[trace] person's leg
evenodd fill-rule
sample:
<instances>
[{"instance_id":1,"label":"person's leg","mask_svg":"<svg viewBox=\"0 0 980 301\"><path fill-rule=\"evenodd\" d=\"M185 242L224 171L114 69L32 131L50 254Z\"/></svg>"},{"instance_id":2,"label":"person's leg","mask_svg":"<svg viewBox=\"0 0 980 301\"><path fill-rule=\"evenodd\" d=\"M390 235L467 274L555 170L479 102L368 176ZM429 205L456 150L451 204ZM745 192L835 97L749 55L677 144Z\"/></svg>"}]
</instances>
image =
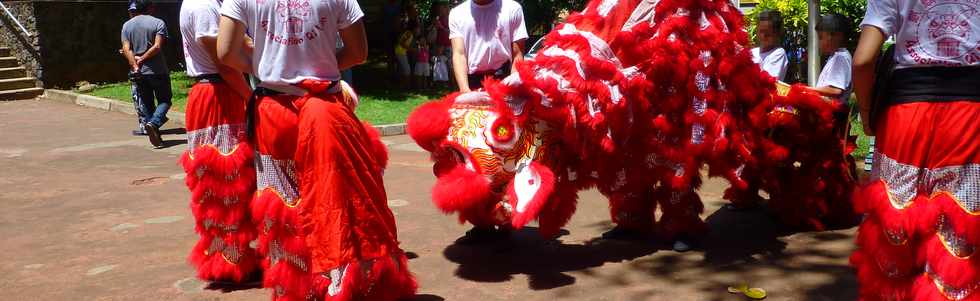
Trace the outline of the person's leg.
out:
<instances>
[{"instance_id":1,"label":"person's leg","mask_svg":"<svg viewBox=\"0 0 980 301\"><path fill-rule=\"evenodd\" d=\"M167 114L172 104L172 93L169 75L159 75L152 77L151 81L157 104L152 116L149 122L159 129L168 121Z\"/></svg>"},{"instance_id":2,"label":"person's leg","mask_svg":"<svg viewBox=\"0 0 980 301\"><path fill-rule=\"evenodd\" d=\"M188 148L179 161L184 168L187 179L186 184L191 193L190 209L195 219L195 229L200 238L188 257L188 261L197 268L197 278L208 281L225 281L239 283L248 279L259 267L259 258L248 244L256 238L256 228L248 214L251 198L254 194L255 174L252 149L242 133L244 102L229 86L210 84L196 84L189 93L185 118L187 127Z\"/></svg>"},{"instance_id":3,"label":"person's leg","mask_svg":"<svg viewBox=\"0 0 980 301\"><path fill-rule=\"evenodd\" d=\"M340 276L326 278L330 287L340 287L341 291L315 292L335 297L341 294L350 296L354 299L376 300L378 294L388 296L392 300L413 295L417 286L407 268L404 254L398 245L394 216L388 207L382 179L383 166L367 131L350 110L334 97L342 97L339 93L329 96L333 99L309 98L297 105L300 109L295 161L303 201L300 205L300 219L310 251L313 273ZM366 265L374 267L375 272L354 275L365 270Z\"/></svg>"},{"instance_id":4,"label":"person's leg","mask_svg":"<svg viewBox=\"0 0 980 301\"><path fill-rule=\"evenodd\" d=\"M136 130L131 131L133 135L147 135L143 127L143 126L146 121L146 116L142 108L142 103L138 88L136 81L131 81L131 94L134 107L134 111L136 112L138 119L138 124Z\"/></svg>"},{"instance_id":5,"label":"person's leg","mask_svg":"<svg viewBox=\"0 0 980 301\"><path fill-rule=\"evenodd\" d=\"M411 73L411 67L409 63L407 55L396 55L399 64L400 80L400 85L403 89L408 87L410 79Z\"/></svg>"},{"instance_id":6,"label":"person's leg","mask_svg":"<svg viewBox=\"0 0 980 301\"><path fill-rule=\"evenodd\" d=\"M139 115L142 115L141 121L144 126L149 123L156 108L153 89L149 79L145 78L134 81L135 91L134 93L138 108Z\"/></svg>"}]
</instances>

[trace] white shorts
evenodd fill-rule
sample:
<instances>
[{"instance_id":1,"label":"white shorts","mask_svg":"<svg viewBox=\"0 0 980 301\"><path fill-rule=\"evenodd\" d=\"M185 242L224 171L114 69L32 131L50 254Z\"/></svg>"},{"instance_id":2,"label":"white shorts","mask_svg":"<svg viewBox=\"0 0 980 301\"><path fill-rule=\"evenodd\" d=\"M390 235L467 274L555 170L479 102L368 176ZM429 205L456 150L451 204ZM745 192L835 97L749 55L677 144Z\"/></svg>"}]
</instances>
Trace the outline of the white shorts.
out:
<instances>
[{"instance_id":1,"label":"white shorts","mask_svg":"<svg viewBox=\"0 0 980 301\"><path fill-rule=\"evenodd\" d=\"M414 75L418 76L429 77L430 75L430 70L431 70L428 62L419 62L415 64Z\"/></svg>"}]
</instances>

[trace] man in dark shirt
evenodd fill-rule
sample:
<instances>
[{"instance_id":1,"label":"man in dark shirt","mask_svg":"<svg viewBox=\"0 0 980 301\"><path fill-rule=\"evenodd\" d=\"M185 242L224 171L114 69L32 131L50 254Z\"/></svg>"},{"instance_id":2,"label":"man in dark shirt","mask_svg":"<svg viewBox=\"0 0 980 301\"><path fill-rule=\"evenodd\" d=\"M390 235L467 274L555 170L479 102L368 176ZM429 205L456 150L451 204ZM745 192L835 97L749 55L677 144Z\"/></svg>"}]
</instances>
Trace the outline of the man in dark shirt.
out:
<instances>
[{"instance_id":1,"label":"man in dark shirt","mask_svg":"<svg viewBox=\"0 0 980 301\"><path fill-rule=\"evenodd\" d=\"M149 0L134 0L134 16L122 26L121 38L123 53L130 66L130 77L136 86L136 92L134 101L138 103L143 116L147 118L142 125L148 136L151 143L157 148L162 145L159 129L167 120L166 115L171 105L172 95L168 70L162 48L164 41L167 37L166 24L161 20L147 14L150 5Z\"/></svg>"}]
</instances>

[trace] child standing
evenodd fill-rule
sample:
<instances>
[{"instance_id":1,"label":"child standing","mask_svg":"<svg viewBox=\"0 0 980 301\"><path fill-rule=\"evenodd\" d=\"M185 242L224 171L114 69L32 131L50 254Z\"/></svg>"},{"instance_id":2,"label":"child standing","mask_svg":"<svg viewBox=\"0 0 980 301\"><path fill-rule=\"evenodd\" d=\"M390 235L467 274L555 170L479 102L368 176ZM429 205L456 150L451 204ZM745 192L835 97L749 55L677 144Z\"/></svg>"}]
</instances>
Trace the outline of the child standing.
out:
<instances>
[{"instance_id":1,"label":"child standing","mask_svg":"<svg viewBox=\"0 0 980 301\"><path fill-rule=\"evenodd\" d=\"M752 49L753 61L761 67L763 71L776 78L777 80L784 81L788 63L786 52L783 48L779 46L781 40L782 24L782 15L777 11L771 10L767 10L759 13L757 25L756 36L758 47Z\"/></svg>"},{"instance_id":2,"label":"child standing","mask_svg":"<svg viewBox=\"0 0 980 301\"><path fill-rule=\"evenodd\" d=\"M424 39L419 39L417 44L415 68L414 73L416 80L416 89L429 89L429 79L431 70L429 62L430 57L429 53L428 42Z\"/></svg>"},{"instance_id":3,"label":"child standing","mask_svg":"<svg viewBox=\"0 0 980 301\"><path fill-rule=\"evenodd\" d=\"M437 44L435 48L435 53L432 57L433 65L432 72L433 76L433 80L437 88L447 88L449 84L448 65L448 58L445 54L445 46Z\"/></svg>"},{"instance_id":4,"label":"child standing","mask_svg":"<svg viewBox=\"0 0 980 301\"><path fill-rule=\"evenodd\" d=\"M845 42L845 34L848 30L844 17L837 14L823 15L817 25L821 55L830 55L819 76L816 86L809 88L836 101L842 108L835 113L835 129L842 132L847 121L847 106L851 91L851 78L852 57L849 51L842 46Z\"/></svg>"}]
</instances>

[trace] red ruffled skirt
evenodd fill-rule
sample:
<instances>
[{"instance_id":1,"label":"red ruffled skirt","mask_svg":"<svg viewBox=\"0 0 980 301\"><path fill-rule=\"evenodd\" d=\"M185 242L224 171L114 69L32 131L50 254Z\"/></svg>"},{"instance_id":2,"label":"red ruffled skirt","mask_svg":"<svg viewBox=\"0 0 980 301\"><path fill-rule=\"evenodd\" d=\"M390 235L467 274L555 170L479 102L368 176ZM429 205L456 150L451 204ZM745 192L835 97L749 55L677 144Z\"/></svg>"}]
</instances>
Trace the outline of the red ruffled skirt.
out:
<instances>
[{"instance_id":1,"label":"red ruffled skirt","mask_svg":"<svg viewBox=\"0 0 980 301\"><path fill-rule=\"evenodd\" d=\"M975 254L980 241L980 119L980 103L960 101L936 103L921 102L896 105L885 110L876 138L876 148L871 182L855 194L855 210L866 215L858 234L858 248L850 259L856 269L860 286L859 296L864 300L980 300L980 255Z\"/></svg>"},{"instance_id":2,"label":"red ruffled skirt","mask_svg":"<svg viewBox=\"0 0 980 301\"><path fill-rule=\"evenodd\" d=\"M263 264L266 268L264 286L273 289L273 300L305 300L311 295L317 300L395 300L414 295L417 285L407 266L407 259L398 245L394 217L388 206L381 176L388 157L376 131L360 123L341 93L302 97L283 95L261 97L258 101L256 129L258 156L258 186L251 212L259 231L259 250L266 256Z\"/></svg>"},{"instance_id":3,"label":"red ruffled skirt","mask_svg":"<svg viewBox=\"0 0 980 301\"><path fill-rule=\"evenodd\" d=\"M202 280L240 282L258 269L260 261L249 244L256 236L256 230L248 213L249 204L255 189L255 173L253 165L253 152L244 135L244 99L223 83L198 83L193 86L188 97L186 117L188 149L179 160L186 173L186 183L192 194L190 206L195 219L196 230L200 238L189 256L189 261L197 268L197 276Z\"/></svg>"}]
</instances>

